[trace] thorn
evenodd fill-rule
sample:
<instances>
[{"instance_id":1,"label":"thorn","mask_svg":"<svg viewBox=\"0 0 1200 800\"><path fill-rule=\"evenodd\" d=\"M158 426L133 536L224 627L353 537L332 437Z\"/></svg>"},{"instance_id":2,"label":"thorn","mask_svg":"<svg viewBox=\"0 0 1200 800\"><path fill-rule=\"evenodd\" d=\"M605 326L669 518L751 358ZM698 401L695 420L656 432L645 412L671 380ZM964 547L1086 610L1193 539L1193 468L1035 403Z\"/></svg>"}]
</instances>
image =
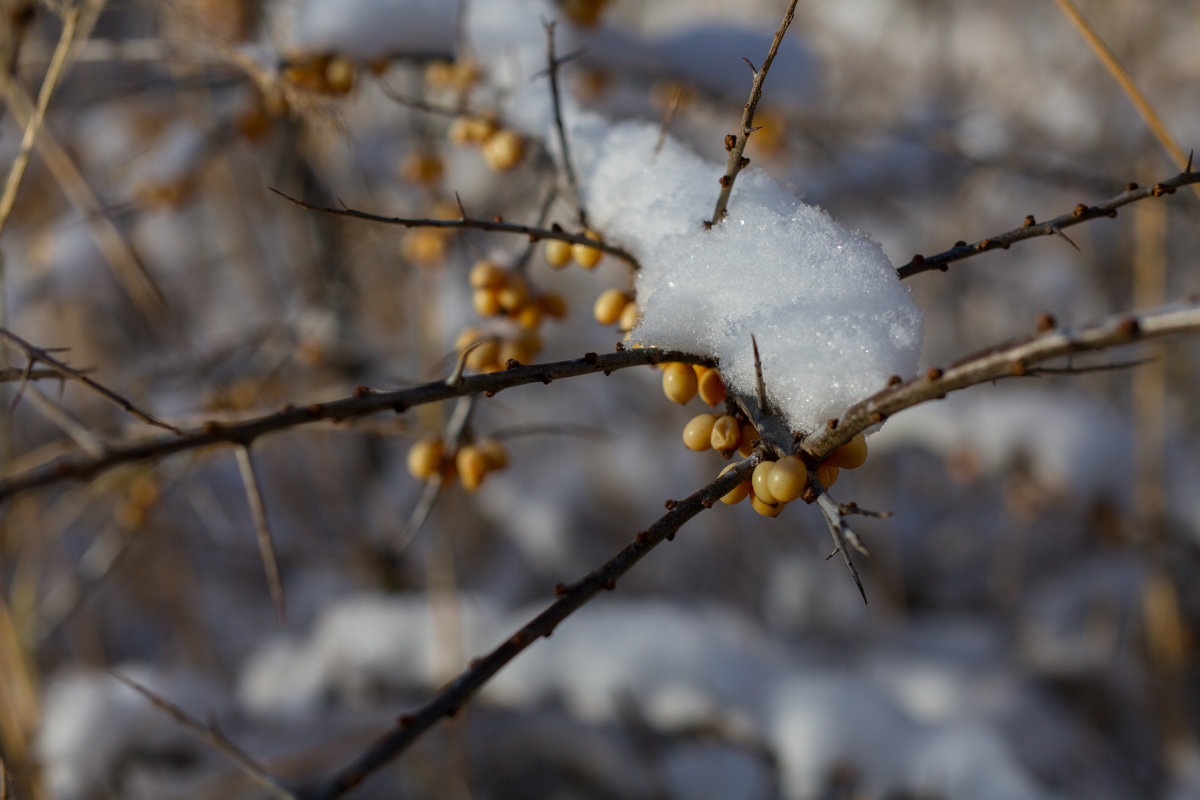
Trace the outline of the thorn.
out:
<instances>
[{"instance_id":1,"label":"thorn","mask_svg":"<svg viewBox=\"0 0 1200 800\"><path fill-rule=\"evenodd\" d=\"M1065 241L1076 250L1081 251L1077 244L1060 229L1056 227L1052 229L1052 233Z\"/></svg>"},{"instance_id":2,"label":"thorn","mask_svg":"<svg viewBox=\"0 0 1200 800\"><path fill-rule=\"evenodd\" d=\"M757 76L758 70L752 62L746 57L742 57L742 60L749 66L753 73Z\"/></svg>"},{"instance_id":3,"label":"thorn","mask_svg":"<svg viewBox=\"0 0 1200 800\"><path fill-rule=\"evenodd\" d=\"M1185 174L1189 174L1192 172L1193 158L1193 153L1195 152L1190 150L1188 158L1187 163L1184 170Z\"/></svg>"},{"instance_id":4,"label":"thorn","mask_svg":"<svg viewBox=\"0 0 1200 800\"><path fill-rule=\"evenodd\" d=\"M768 405L761 361L755 336L751 333L752 344L754 357L756 378L756 389L759 411L764 414L767 413Z\"/></svg>"},{"instance_id":5,"label":"thorn","mask_svg":"<svg viewBox=\"0 0 1200 800\"><path fill-rule=\"evenodd\" d=\"M468 217L468 216L460 196L456 190L455 196L458 208L460 212L460 216L461 220L465 221Z\"/></svg>"}]
</instances>

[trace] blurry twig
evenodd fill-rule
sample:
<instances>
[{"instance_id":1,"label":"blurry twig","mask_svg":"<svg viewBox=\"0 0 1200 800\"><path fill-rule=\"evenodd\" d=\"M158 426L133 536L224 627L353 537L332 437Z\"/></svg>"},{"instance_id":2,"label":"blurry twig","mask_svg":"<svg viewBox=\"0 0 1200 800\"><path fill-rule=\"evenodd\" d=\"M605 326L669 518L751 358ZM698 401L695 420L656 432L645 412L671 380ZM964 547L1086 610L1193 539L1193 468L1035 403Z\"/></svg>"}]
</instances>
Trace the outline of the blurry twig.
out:
<instances>
[{"instance_id":1,"label":"blurry twig","mask_svg":"<svg viewBox=\"0 0 1200 800\"><path fill-rule=\"evenodd\" d=\"M0 336L14 344L23 351L30 365L40 362L51 368L62 377L74 379L84 384L95 392L145 423L179 434L184 432L177 427L162 421L138 408L129 401L120 395L88 377L84 371L78 370L51 356L48 350L36 346L4 328L0 326Z\"/></svg>"},{"instance_id":2,"label":"blurry twig","mask_svg":"<svg viewBox=\"0 0 1200 800\"><path fill-rule=\"evenodd\" d=\"M35 385L22 386L22 391L14 401L14 405L23 396L28 398L30 403L45 417L64 432L82 449L91 456L95 458L103 457L109 450L102 440L72 414L46 397Z\"/></svg>"},{"instance_id":3,"label":"blurry twig","mask_svg":"<svg viewBox=\"0 0 1200 800\"><path fill-rule=\"evenodd\" d=\"M572 234L562 230L548 229L506 222L497 217L492 220L472 219L464 217L459 219L429 219L385 217L349 208L338 209L314 205L297 199L271 187L272 192L303 209L335 215L412 228L421 227L456 229L470 229L527 235L531 241L552 239L589 246L620 258L638 270L640 266L636 258L623 248L581 235Z\"/></svg>"},{"instance_id":4,"label":"blurry twig","mask_svg":"<svg viewBox=\"0 0 1200 800\"><path fill-rule=\"evenodd\" d=\"M301 800L331 800L341 797L403 752L443 718L453 716L502 668L538 639L549 636L560 623L603 591L616 589L616 581L662 541L671 539L683 525L749 476L761 457L754 455L738 463L707 485L684 500L668 502L668 512L611 559L576 583L556 586L555 592L559 599L484 657L472 661L472 665L421 707L399 719L398 724L373 744L370 748L322 784L296 793Z\"/></svg>"},{"instance_id":5,"label":"blurry twig","mask_svg":"<svg viewBox=\"0 0 1200 800\"><path fill-rule=\"evenodd\" d=\"M204 724L194 719L181 708L147 688L120 673L109 672L114 678L140 694L190 732L225 756L239 769L272 796L281 800L296 800L296 796L277 778L270 773L225 736L214 723Z\"/></svg>"},{"instance_id":6,"label":"blurry twig","mask_svg":"<svg viewBox=\"0 0 1200 800\"><path fill-rule=\"evenodd\" d=\"M394 555L403 552L420 531L432 510L446 483L444 476L440 476L437 480L426 483L417 504L392 548ZM472 395L460 398L445 427L443 438L446 454L452 454L457 450L458 444L469 423L477 396Z\"/></svg>"},{"instance_id":7,"label":"blurry twig","mask_svg":"<svg viewBox=\"0 0 1200 800\"><path fill-rule=\"evenodd\" d=\"M286 610L284 592L261 489L255 473L249 444L235 447L239 470L244 486L255 529L258 544L272 601L278 622L282 624L286 619Z\"/></svg>"},{"instance_id":8,"label":"blurry twig","mask_svg":"<svg viewBox=\"0 0 1200 800\"><path fill-rule=\"evenodd\" d=\"M744 109L741 125L737 133L726 136L726 146L730 153L725 173L720 179L721 189L712 217L706 224L710 227L722 221L725 216L728 203L736 177L750 161L742 156L752 130L754 114L762 93L762 87L770 67L785 34L793 18L797 0L791 0L786 10L761 67L754 70L754 78L750 95Z\"/></svg>"},{"instance_id":9,"label":"blurry twig","mask_svg":"<svg viewBox=\"0 0 1200 800\"><path fill-rule=\"evenodd\" d=\"M570 155L567 133L563 122L558 74L559 67L572 56L560 59L556 56L554 36L556 21L544 22L547 47L547 57L548 65L546 70L549 80L553 112L561 152L563 171L577 209L579 223L584 227L588 227L587 215L577 178Z\"/></svg>"},{"instance_id":10,"label":"blurry twig","mask_svg":"<svg viewBox=\"0 0 1200 800\"><path fill-rule=\"evenodd\" d=\"M59 372L55 370L43 369L0 368L0 383L20 381L27 381L57 379L62 380L64 376Z\"/></svg>"},{"instance_id":11,"label":"blurry twig","mask_svg":"<svg viewBox=\"0 0 1200 800\"><path fill-rule=\"evenodd\" d=\"M278 412L228 424L209 422L200 428L174 435L110 446L107 453L98 457L67 456L17 475L0 479L0 502L19 493L71 479L86 480L122 464L152 461L174 454L220 444L247 445L269 433L324 420L343 421L389 410L399 413L416 406L473 394L491 395L508 388L535 383L548 383L554 380L670 361L716 366L713 359L679 351L654 348L630 349L600 355L590 353L577 360L522 366L492 373L465 376L453 385L438 381L395 391L379 392L361 386L352 397L300 407L288 406Z\"/></svg>"},{"instance_id":12,"label":"blurry twig","mask_svg":"<svg viewBox=\"0 0 1200 800\"><path fill-rule=\"evenodd\" d=\"M1130 182L1124 192L1096 206L1078 205L1071 211L1038 225L1032 215L1026 217L1022 226L972 243L960 243L951 249L929 257L917 255L897 270L899 277L904 279L920 273L936 269L946 272L949 263L965 259L983 252L996 249L1005 249L1013 243L1040 236L1053 235L1064 236L1062 229L1102 217L1115 217L1120 207L1145 198L1173 194L1178 187L1200 183L1200 172L1192 171L1192 163L1189 159L1183 172L1169 179L1144 188Z\"/></svg>"}]
</instances>

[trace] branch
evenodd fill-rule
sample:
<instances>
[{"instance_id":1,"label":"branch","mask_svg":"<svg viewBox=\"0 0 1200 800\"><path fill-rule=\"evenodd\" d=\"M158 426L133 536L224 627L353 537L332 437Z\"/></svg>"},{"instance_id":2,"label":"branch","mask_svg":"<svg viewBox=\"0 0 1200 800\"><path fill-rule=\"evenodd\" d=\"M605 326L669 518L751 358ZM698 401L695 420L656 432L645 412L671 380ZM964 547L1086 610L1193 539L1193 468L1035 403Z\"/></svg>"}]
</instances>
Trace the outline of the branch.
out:
<instances>
[{"instance_id":1,"label":"branch","mask_svg":"<svg viewBox=\"0 0 1200 800\"><path fill-rule=\"evenodd\" d=\"M1052 328L1022 341L985 350L967 357L943 369L933 367L924 375L904 382L894 376L888 388L851 406L842 417L814 432L801 442L801 453L812 465L823 461L839 446L848 442L858 433L882 421L897 412L929 400L941 399L949 392L1004 378L1029 375L1031 365L1080 352L1096 351L1171 335L1200 332L1200 299L1191 299L1188 303L1170 305L1142 312L1114 315L1078 329Z\"/></svg>"},{"instance_id":2,"label":"branch","mask_svg":"<svg viewBox=\"0 0 1200 800\"><path fill-rule=\"evenodd\" d=\"M281 800L296 800L296 796L277 778L271 774L231 741L213 724L204 725L187 714L184 710L131 679L118 673L112 672L114 678L148 699L154 706L163 711L191 733L224 755L239 769L272 796Z\"/></svg>"},{"instance_id":3,"label":"branch","mask_svg":"<svg viewBox=\"0 0 1200 800\"><path fill-rule=\"evenodd\" d=\"M567 136L561 113L560 91L558 80L558 67L568 59L558 59L555 52L554 33L557 22L552 21L544 23L547 44L548 73L556 129L560 145L564 172L577 208L579 222L583 227L588 228L587 216L577 179L570 156Z\"/></svg>"},{"instance_id":4,"label":"branch","mask_svg":"<svg viewBox=\"0 0 1200 800\"><path fill-rule=\"evenodd\" d=\"M761 457L753 454L686 499L667 502L669 511L610 560L574 584L554 587L559 599L484 657L474 660L469 668L417 710L400 718L399 723L362 754L323 784L298 793L301 800L331 800L341 797L405 750L442 718L453 716L502 668L539 638L550 636L559 624L601 592L615 589L617 580L662 541L671 539L684 524L748 477Z\"/></svg>"},{"instance_id":5,"label":"branch","mask_svg":"<svg viewBox=\"0 0 1200 800\"><path fill-rule=\"evenodd\" d=\"M286 608L283 587L270 529L267 520L265 504L255 471L249 446L242 445L235 448L239 470L242 479L255 529L256 536L277 621L282 625L286 620Z\"/></svg>"},{"instance_id":6,"label":"branch","mask_svg":"<svg viewBox=\"0 0 1200 800\"><path fill-rule=\"evenodd\" d=\"M72 378L81 382L108 400L145 423L179 434L184 433L181 429L160 420L146 412L142 411L128 400L120 395L88 377L83 371L78 370L51 356L48 350L36 346L13 333L6 328L0 327L0 336L13 343L24 352L31 365L40 361L65 378Z\"/></svg>"},{"instance_id":7,"label":"branch","mask_svg":"<svg viewBox=\"0 0 1200 800\"><path fill-rule=\"evenodd\" d=\"M178 436L163 436L137 442L110 446L106 454L94 457L68 456L11 477L0 479L0 502L19 493L72 479L86 480L122 464L154 461L173 454L216 445L248 445L266 434L324 420L339 422L389 410L399 413L416 406L472 394L491 395L508 388L601 372L607 373L626 368L673 361L716 366L713 359L679 351L646 348L624 350L601 355L590 353L577 360L516 367L502 371L463 377L453 385L440 381L400 390L381 392L360 386L351 397L302 407L288 406L277 412L234 423L211 422Z\"/></svg>"},{"instance_id":8,"label":"branch","mask_svg":"<svg viewBox=\"0 0 1200 800\"><path fill-rule=\"evenodd\" d=\"M440 219L385 217L349 208L338 209L314 205L292 197L276 189L268 187L274 193L303 209L340 216L412 228L421 227L453 229L469 229L526 235L534 242L545 239L551 239L588 246L610 254L627 262L636 270L640 268L640 264L632 254L620 247L581 235L572 234L562 230L542 228L507 222L498 217L492 220L473 219L464 217L459 219Z\"/></svg>"},{"instance_id":9,"label":"branch","mask_svg":"<svg viewBox=\"0 0 1200 800\"><path fill-rule=\"evenodd\" d=\"M750 161L742 156L749 137L753 130L753 117L762 93L762 87L770 67L786 32L793 18L797 0L790 0L782 21L775 34L761 69L755 70L750 97L744 108L741 126L739 131L726 137L726 145L730 153L725 174L720 178L721 190L711 219L706 224L707 228L724 220L728 203L736 177Z\"/></svg>"},{"instance_id":10,"label":"branch","mask_svg":"<svg viewBox=\"0 0 1200 800\"><path fill-rule=\"evenodd\" d=\"M1006 249L1013 243L1040 236L1057 235L1066 238L1062 230L1069 227L1102 217L1115 217L1120 207L1147 197L1159 197L1173 193L1179 187L1200 183L1200 172L1193 171L1190 159L1185 170L1174 177L1147 187L1140 187L1135 183L1130 183L1124 192L1096 206L1078 205L1071 211L1038 225L1032 215L1026 217L1022 226L972 243L958 243L951 249L930 257L916 255L906 264L896 270L902 280L917 274L935 269L946 271L949 263L965 259L989 250Z\"/></svg>"}]
</instances>

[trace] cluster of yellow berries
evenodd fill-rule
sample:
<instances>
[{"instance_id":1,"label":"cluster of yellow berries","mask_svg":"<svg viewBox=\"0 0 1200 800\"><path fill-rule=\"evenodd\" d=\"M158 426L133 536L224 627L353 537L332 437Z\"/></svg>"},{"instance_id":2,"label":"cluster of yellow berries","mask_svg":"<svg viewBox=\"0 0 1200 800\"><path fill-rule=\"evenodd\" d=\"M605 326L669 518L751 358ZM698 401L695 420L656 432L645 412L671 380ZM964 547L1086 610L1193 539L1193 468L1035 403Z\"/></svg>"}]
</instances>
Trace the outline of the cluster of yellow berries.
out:
<instances>
[{"instance_id":1,"label":"cluster of yellow berries","mask_svg":"<svg viewBox=\"0 0 1200 800\"><path fill-rule=\"evenodd\" d=\"M455 348L460 351L475 345L466 355L466 366L481 373L502 369L510 359L529 364L544 345L537 330L546 317L562 319L567 311L565 300L556 293L534 294L523 276L483 258L473 266L467 279L473 291L473 306L481 317L505 317L515 323L515 331L505 334L488 335L476 328L469 327L460 332Z\"/></svg>"},{"instance_id":2,"label":"cluster of yellow berries","mask_svg":"<svg viewBox=\"0 0 1200 800\"><path fill-rule=\"evenodd\" d=\"M718 370L709 367L678 362L668 362L660 365L662 369L662 386L664 393L671 401L684 406L697 396L711 408L726 399L727 392L724 382Z\"/></svg>"},{"instance_id":3,"label":"cluster of yellow berries","mask_svg":"<svg viewBox=\"0 0 1200 800\"><path fill-rule=\"evenodd\" d=\"M575 244L555 239L548 239L544 247L544 257L549 266L555 269L562 269L573 260L581 267L588 270L594 269L602 259L603 251L597 248L582 244ZM600 241L602 237L595 231L588 229L583 232L583 236L594 241Z\"/></svg>"},{"instance_id":4,"label":"cluster of yellow berries","mask_svg":"<svg viewBox=\"0 0 1200 800\"><path fill-rule=\"evenodd\" d=\"M465 94L481 79L482 75L479 65L470 58L450 61L440 59L432 61L425 67L424 80L427 88L433 92L450 92L460 95Z\"/></svg>"},{"instance_id":5,"label":"cluster of yellow berries","mask_svg":"<svg viewBox=\"0 0 1200 800\"><path fill-rule=\"evenodd\" d=\"M401 254L407 260L419 265L429 267L441 264L445 260L454 231L447 228L423 227L407 230L401 240ZM433 205L427 213L429 219L448 220L460 219L461 214L459 208L453 203L439 202Z\"/></svg>"},{"instance_id":6,"label":"cluster of yellow berries","mask_svg":"<svg viewBox=\"0 0 1200 800\"><path fill-rule=\"evenodd\" d=\"M750 478L721 498L722 503L732 505L740 502L749 496L755 511L764 516L771 517L779 516L785 504L804 497L809 481L808 467L798 456L787 456L775 461L763 461L756 466ZM837 479L840 469L853 469L863 465L867 456L867 448L864 435L859 433L854 439L834 451L815 471L814 477L825 488L831 487ZM722 473L731 469L731 464Z\"/></svg>"},{"instance_id":7,"label":"cluster of yellow berries","mask_svg":"<svg viewBox=\"0 0 1200 800\"><path fill-rule=\"evenodd\" d=\"M494 439L481 439L472 443L462 445L452 454L446 452L445 444L440 437L425 437L413 444L407 455L407 468L411 475L419 480L448 482L457 477L462 486L469 491L474 491L480 487L489 472L502 469L508 465L508 454L502 444Z\"/></svg>"},{"instance_id":8,"label":"cluster of yellow berries","mask_svg":"<svg viewBox=\"0 0 1200 800\"><path fill-rule=\"evenodd\" d=\"M560 0L560 4L564 13L575 23L589 27L597 25L604 9L612 0Z\"/></svg>"},{"instance_id":9,"label":"cluster of yellow berries","mask_svg":"<svg viewBox=\"0 0 1200 800\"><path fill-rule=\"evenodd\" d=\"M457 117L449 128L448 137L451 142L457 145L473 145L479 148L484 163L491 169L498 172L508 171L519 165L524 158L526 147L524 138L513 129L501 127L495 118L485 115Z\"/></svg>"},{"instance_id":10,"label":"cluster of yellow berries","mask_svg":"<svg viewBox=\"0 0 1200 800\"><path fill-rule=\"evenodd\" d=\"M637 324L639 311L638 305L630 293L616 289L611 289L602 293L594 303L593 310L594 318L602 325L609 325L616 324L619 330L623 332L629 332Z\"/></svg>"},{"instance_id":11,"label":"cluster of yellow berries","mask_svg":"<svg viewBox=\"0 0 1200 800\"><path fill-rule=\"evenodd\" d=\"M319 54L299 57L291 61L284 69L282 73L285 80L302 89L322 94L337 95L347 95L353 90L358 69L355 63L344 56L329 54Z\"/></svg>"}]
</instances>

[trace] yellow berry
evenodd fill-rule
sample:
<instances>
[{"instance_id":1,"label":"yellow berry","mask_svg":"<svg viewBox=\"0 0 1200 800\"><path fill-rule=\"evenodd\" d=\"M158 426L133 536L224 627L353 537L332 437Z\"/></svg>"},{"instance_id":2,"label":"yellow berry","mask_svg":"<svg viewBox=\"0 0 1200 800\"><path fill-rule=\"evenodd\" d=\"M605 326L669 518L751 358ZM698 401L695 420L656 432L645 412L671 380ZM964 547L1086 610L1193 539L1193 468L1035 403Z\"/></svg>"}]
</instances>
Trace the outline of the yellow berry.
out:
<instances>
[{"instance_id":1,"label":"yellow berry","mask_svg":"<svg viewBox=\"0 0 1200 800\"><path fill-rule=\"evenodd\" d=\"M468 353L466 359L466 366L473 370L484 371L497 363L499 352L499 343L494 339L486 339L481 342Z\"/></svg>"},{"instance_id":2,"label":"yellow berry","mask_svg":"<svg viewBox=\"0 0 1200 800\"><path fill-rule=\"evenodd\" d=\"M488 167L498 172L503 172L511 170L519 164L524 156L525 148L524 141L520 135L511 129L500 129L487 137L483 144L482 150L483 160Z\"/></svg>"},{"instance_id":3,"label":"yellow berry","mask_svg":"<svg viewBox=\"0 0 1200 800\"><path fill-rule=\"evenodd\" d=\"M488 465L484 454L474 446L468 445L459 449L455 457L455 464L461 484L469 491L475 491L481 485L488 470Z\"/></svg>"},{"instance_id":4,"label":"yellow berry","mask_svg":"<svg viewBox=\"0 0 1200 800\"><path fill-rule=\"evenodd\" d=\"M497 290L497 300L502 310L509 314L514 315L518 312L528 303L529 297L528 287L524 280L514 275L509 284Z\"/></svg>"},{"instance_id":5,"label":"yellow berry","mask_svg":"<svg viewBox=\"0 0 1200 800\"><path fill-rule=\"evenodd\" d=\"M699 376L698 385L698 392L701 400L711 407L725 400L727 393L726 388L719 372L715 369L708 368Z\"/></svg>"},{"instance_id":6,"label":"yellow berry","mask_svg":"<svg viewBox=\"0 0 1200 800\"><path fill-rule=\"evenodd\" d=\"M808 482L808 476L807 467L801 459L795 456L788 456L775 462L767 478L767 487L771 494L781 502L790 502L800 497L804 492Z\"/></svg>"},{"instance_id":7,"label":"yellow berry","mask_svg":"<svg viewBox=\"0 0 1200 800\"><path fill-rule=\"evenodd\" d=\"M435 182L443 175L444 165L440 157L435 154L427 152L414 152L407 155L401 165L401 174L410 182L422 185L427 185Z\"/></svg>"},{"instance_id":8,"label":"yellow berry","mask_svg":"<svg viewBox=\"0 0 1200 800\"><path fill-rule=\"evenodd\" d=\"M427 87L436 90L445 89L452 85L454 77L454 66L445 60L434 60L427 65L424 72L424 80Z\"/></svg>"},{"instance_id":9,"label":"yellow berry","mask_svg":"<svg viewBox=\"0 0 1200 800\"><path fill-rule=\"evenodd\" d=\"M513 360L521 364L527 364L532 362L532 354L529 349L524 346L519 342L511 340L505 340L500 343L497 362L501 368L506 367L509 360Z\"/></svg>"},{"instance_id":10,"label":"yellow berry","mask_svg":"<svg viewBox=\"0 0 1200 800\"><path fill-rule=\"evenodd\" d=\"M735 417L728 415L723 415L716 419L711 432L711 444L713 449L723 452L731 452L738 446L740 434L738 421Z\"/></svg>"},{"instance_id":11,"label":"yellow berry","mask_svg":"<svg viewBox=\"0 0 1200 800\"><path fill-rule=\"evenodd\" d=\"M549 316L556 319L562 319L567 314L567 307L565 299L561 295L554 293L548 293L538 298L538 303L544 312Z\"/></svg>"},{"instance_id":12,"label":"yellow berry","mask_svg":"<svg viewBox=\"0 0 1200 800\"><path fill-rule=\"evenodd\" d=\"M477 441L475 445L486 461L489 470L497 470L505 468L509 462L507 451L500 442L495 439L488 438Z\"/></svg>"},{"instance_id":13,"label":"yellow berry","mask_svg":"<svg viewBox=\"0 0 1200 800\"><path fill-rule=\"evenodd\" d=\"M593 311L596 321L603 325L610 325L615 323L620 319L623 309L630 299L628 294L618 289L610 289L600 294L594 304Z\"/></svg>"},{"instance_id":14,"label":"yellow berry","mask_svg":"<svg viewBox=\"0 0 1200 800\"><path fill-rule=\"evenodd\" d=\"M781 513L784 503L770 504L763 502L756 494L751 495L752 506L755 511L761 515L767 517L776 517Z\"/></svg>"},{"instance_id":15,"label":"yellow berry","mask_svg":"<svg viewBox=\"0 0 1200 800\"><path fill-rule=\"evenodd\" d=\"M637 324L639 317L639 308L637 302L631 299L625 305L621 312L617 322L619 330L628 332L632 330Z\"/></svg>"},{"instance_id":16,"label":"yellow berry","mask_svg":"<svg viewBox=\"0 0 1200 800\"><path fill-rule=\"evenodd\" d=\"M421 229L407 232L401 242L402 255L406 258L420 265L431 265L439 263L445 258L447 247L446 237L439 231L431 229Z\"/></svg>"},{"instance_id":17,"label":"yellow berry","mask_svg":"<svg viewBox=\"0 0 1200 800\"><path fill-rule=\"evenodd\" d=\"M717 420L714 415L705 413L693 417L686 425L681 435L686 448L699 452L709 448L714 424Z\"/></svg>"},{"instance_id":18,"label":"yellow berry","mask_svg":"<svg viewBox=\"0 0 1200 800\"><path fill-rule=\"evenodd\" d=\"M687 403L697 395L697 382L694 373L689 365L676 362L670 364L663 369L662 385L664 393L671 401L682 405Z\"/></svg>"},{"instance_id":19,"label":"yellow berry","mask_svg":"<svg viewBox=\"0 0 1200 800\"><path fill-rule=\"evenodd\" d=\"M754 447L754 442L760 438L757 429L751 424L747 422L741 425L739 435L739 444L738 451L741 456L745 457L750 455Z\"/></svg>"},{"instance_id":20,"label":"yellow berry","mask_svg":"<svg viewBox=\"0 0 1200 800\"><path fill-rule=\"evenodd\" d=\"M839 473L839 468L826 461L819 466L815 473L815 478L821 485L827 489L832 487L836 481Z\"/></svg>"},{"instance_id":21,"label":"yellow berry","mask_svg":"<svg viewBox=\"0 0 1200 800\"><path fill-rule=\"evenodd\" d=\"M780 501L771 492L768 485L768 478L775 462L767 461L763 461L756 466L752 474L751 480L753 493L760 501L768 505L774 505Z\"/></svg>"},{"instance_id":22,"label":"yellow berry","mask_svg":"<svg viewBox=\"0 0 1200 800\"><path fill-rule=\"evenodd\" d=\"M469 58L455 61L451 68L451 80L454 88L460 91L465 91L477 82L481 76L481 72L477 63Z\"/></svg>"},{"instance_id":23,"label":"yellow berry","mask_svg":"<svg viewBox=\"0 0 1200 800\"><path fill-rule=\"evenodd\" d=\"M498 125L495 120L487 117L459 117L454 120L448 131L448 137L453 144L481 144L497 131Z\"/></svg>"},{"instance_id":24,"label":"yellow berry","mask_svg":"<svg viewBox=\"0 0 1200 800\"><path fill-rule=\"evenodd\" d=\"M429 437L420 440L411 447L407 455L407 468L412 476L421 480L428 480L438 475L441 468L444 454L444 445L439 437Z\"/></svg>"},{"instance_id":25,"label":"yellow berry","mask_svg":"<svg viewBox=\"0 0 1200 800\"><path fill-rule=\"evenodd\" d=\"M750 493L750 480L745 480L739 484L732 490L720 498L722 502L728 505L733 505L738 503L745 499ZM737 465L731 464L723 469L720 474L723 475Z\"/></svg>"},{"instance_id":26,"label":"yellow berry","mask_svg":"<svg viewBox=\"0 0 1200 800\"><path fill-rule=\"evenodd\" d=\"M502 310L497 290L489 288L476 290L473 294L473 306L477 314L486 317L499 315Z\"/></svg>"},{"instance_id":27,"label":"yellow berry","mask_svg":"<svg viewBox=\"0 0 1200 800\"><path fill-rule=\"evenodd\" d=\"M541 323L544 312L540 304L530 303L519 309L514 318L520 327L530 330L535 330Z\"/></svg>"},{"instance_id":28,"label":"yellow berry","mask_svg":"<svg viewBox=\"0 0 1200 800\"><path fill-rule=\"evenodd\" d=\"M350 92L353 88L355 80L355 65L346 58L339 56L334 56L326 63L324 73L325 83L329 91L336 94L345 94Z\"/></svg>"},{"instance_id":29,"label":"yellow berry","mask_svg":"<svg viewBox=\"0 0 1200 800\"><path fill-rule=\"evenodd\" d=\"M603 252L596 248L580 244L572 244L571 249L572 255L574 259L579 265L585 269L593 269L601 260ZM590 230L586 230L583 235L587 238L600 242L600 236L594 231Z\"/></svg>"},{"instance_id":30,"label":"yellow berry","mask_svg":"<svg viewBox=\"0 0 1200 800\"><path fill-rule=\"evenodd\" d=\"M455 350L460 351L464 349L481 338L481 332L476 327L466 327L460 332L456 338L454 346Z\"/></svg>"},{"instance_id":31,"label":"yellow berry","mask_svg":"<svg viewBox=\"0 0 1200 800\"><path fill-rule=\"evenodd\" d=\"M571 260L572 254L572 244L561 240L554 239L550 239L545 242L543 253L546 261L553 269L560 269L566 265Z\"/></svg>"},{"instance_id":32,"label":"yellow berry","mask_svg":"<svg viewBox=\"0 0 1200 800\"><path fill-rule=\"evenodd\" d=\"M826 462L836 467L850 469L855 469L864 463L868 454L864 434L859 433L849 442L835 449Z\"/></svg>"},{"instance_id":33,"label":"yellow berry","mask_svg":"<svg viewBox=\"0 0 1200 800\"><path fill-rule=\"evenodd\" d=\"M505 286L509 279L509 272L494 262L486 259L479 259L472 267L468 275L468 282L471 288L475 289L492 288L499 288Z\"/></svg>"}]
</instances>

